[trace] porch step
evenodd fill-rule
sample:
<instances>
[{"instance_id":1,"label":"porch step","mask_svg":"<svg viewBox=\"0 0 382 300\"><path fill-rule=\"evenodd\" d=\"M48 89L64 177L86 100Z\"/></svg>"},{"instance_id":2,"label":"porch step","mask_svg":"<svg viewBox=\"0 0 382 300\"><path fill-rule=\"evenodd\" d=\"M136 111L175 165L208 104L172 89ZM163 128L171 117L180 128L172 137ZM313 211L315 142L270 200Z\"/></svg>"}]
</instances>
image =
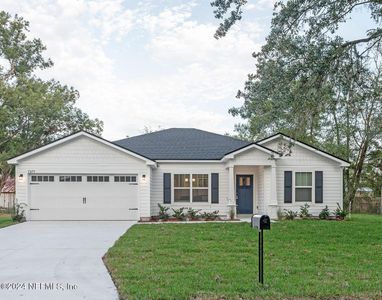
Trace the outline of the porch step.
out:
<instances>
[{"instance_id":1,"label":"porch step","mask_svg":"<svg viewBox=\"0 0 382 300\"><path fill-rule=\"evenodd\" d=\"M237 217L239 219L242 221L248 222L252 222L251 221L252 214L238 214Z\"/></svg>"}]
</instances>

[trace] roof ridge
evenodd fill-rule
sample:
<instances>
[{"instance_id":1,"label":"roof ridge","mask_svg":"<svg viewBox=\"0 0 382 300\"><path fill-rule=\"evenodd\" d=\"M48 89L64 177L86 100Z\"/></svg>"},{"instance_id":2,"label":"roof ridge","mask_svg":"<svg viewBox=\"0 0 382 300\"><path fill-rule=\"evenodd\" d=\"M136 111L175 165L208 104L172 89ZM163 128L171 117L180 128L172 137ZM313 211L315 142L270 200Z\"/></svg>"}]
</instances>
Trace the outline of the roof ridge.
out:
<instances>
[{"instance_id":1,"label":"roof ridge","mask_svg":"<svg viewBox=\"0 0 382 300\"><path fill-rule=\"evenodd\" d=\"M196 128L188 128L190 129L197 130L203 132L204 132L218 136L220 136L232 139L233 140L243 142L252 143L252 141L243 140L235 137L233 137L229 135L222 134L211 132L209 131Z\"/></svg>"},{"instance_id":2,"label":"roof ridge","mask_svg":"<svg viewBox=\"0 0 382 300\"><path fill-rule=\"evenodd\" d=\"M177 129L183 129L199 131L199 132L211 134L217 136L228 138L233 140L241 142L251 143L254 141L249 141L230 136L231 135L220 134L205 130L196 128L188 127L173 127L169 128L166 128L151 132L140 134L134 136L122 138L123 139L114 140L113 143L121 142L122 141L133 138L146 136L149 135L155 134L166 131Z\"/></svg>"}]
</instances>

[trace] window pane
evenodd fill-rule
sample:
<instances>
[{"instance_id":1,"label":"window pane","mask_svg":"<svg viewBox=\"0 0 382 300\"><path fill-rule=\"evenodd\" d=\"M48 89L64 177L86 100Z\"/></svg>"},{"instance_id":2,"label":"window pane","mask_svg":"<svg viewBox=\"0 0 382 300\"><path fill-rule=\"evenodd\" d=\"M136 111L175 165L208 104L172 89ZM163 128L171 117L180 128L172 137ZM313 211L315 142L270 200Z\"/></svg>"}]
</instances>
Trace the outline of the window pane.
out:
<instances>
[{"instance_id":1,"label":"window pane","mask_svg":"<svg viewBox=\"0 0 382 300\"><path fill-rule=\"evenodd\" d=\"M296 186L312 186L312 173L310 172L296 172L296 178L295 176Z\"/></svg>"},{"instance_id":2,"label":"window pane","mask_svg":"<svg viewBox=\"0 0 382 300\"><path fill-rule=\"evenodd\" d=\"M88 182L92 182L92 176L87 176L87 180Z\"/></svg>"},{"instance_id":3,"label":"window pane","mask_svg":"<svg viewBox=\"0 0 382 300\"><path fill-rule=\"evenodd\" d=\"M109 182L109 176L105 176L104 180L105 182Z\"/></svg>"},{"instance_id":4,"label":"window pane","mask_svg":"<svg viewBox=\"0 0 382 300\"><path fill-rule=\"evenodd\" d=\"M64 181L64 176L59 176L59 181L62 182Z\"/></svg>"},{"instance_id":5,"label":"window pane","mask_svg":"<svg viewBox=\"0 0 382 300\"><path fill-rule=\"evenodd\" d=\"M296 190L295 201L304 202L311 202L312 200L312 189L310 188L296 188Z\"/></svg>"},{"instance_id":6,"label":"window pane","mask_svg":"<svg viewBox=\"0 0 382 300\"><path fill-rule=\"evenodd\" d=\"M195 187L208 187L208 174L193 174L192 177L192 186Z\"/></svg>"},{"instance_id":7,"label":"window pane","mask_svg":"<svg viewBox=\"0 0 382 300\"><path fill-rule=\"evenodd\" d=\"M208 202L208 189L193 189L192 194L193 200L191 201L196 202Z\"/></svg>"},{"instance_id":8,"label":"window pane","mask_svg":"<svg viewBox=\"0 0 382 300\"><path fill-rule=\"evenodd\" d=\"M41 182L42 180L42 176L37 176L38 181Z\"/></svg>"},{"instance_id":9,"label":"window pane","mask_svg":"<svg viewBox=\"0 0 382 300\"><path fill-rule=\"evenodd\" d=\"M80 182L82 181L82 176L77 176L77 181Z\"/></svg>"},{"instance_id":10,"label":"window pane","mask_svg":"<svg viewBox=\"0 0 382 300\"><path fill-rule=\"evenodd\" d=\"M190 185L190 175L188 174L175 174L174 177L174 187L189 187Z\"/></svg>"},{"instance_id":11,"label":"window pane","mask_svg":"<svg viewBox=\"0 0 382 300\"><path fill-rule=\"evenodd\" d=\"M31 179L32 183L33 182L37 181L37 176L32 176Z\"/></svg>"},{"instance_id":12,"label":"window pane","mask_svg":"<svg viewBox=\"0 0 382 300\"><path fill-rule=\"evenodd\" d=\"M43 179L43 181L47 182L49 177L48 176L44 176Z\"/></svg>"},{"instance_id":13,"label":"window pane","mask_svg":"<svg viewBox=\"0 0 382 300\"><path fill-rule=\"evenodd\" d=\"M98 176L93 176L93 182L98 182Z\"/></svg>"},{"instance_id":14,"label":"window pane","mask_svg":"<svg viewBox=\"0 0 382 300\"><path fill-rule=\"evenodd\" d=\"M99 182L103 182L104 181L104 177L103 176L99 176Z\"/></svg>"},{"instance_id":15,"label":"window pane","mask_svg":"<svg viewBox=\"0 0 382 300\"><path fill-rule=\"evenodd\" d=\"M131 177L130 176L126 176L126 181L129 182L131 181Z\"/></svg>"},{"instance_id":16,"label":"window pane","mask_svg":"<svg viewBox=\"0 0 382 300\"><path fill-rule=\"evenodd\" d=\"M70 182L70 176L65 176L65 182Z\"/></svg>"},{"instance_id":17,"label":"window pane","mask_svg":"<svg viewBox=\"0 0 382 300\"><path fill-rule=\"evenodd\" d=\"M131 182L136 182L136 176L132 176L131 178Z\"/></svg>"},{"instance_id":18,"label":"window pane","mask_svg":"<svg viewBox=\"0 0 382 300\"><path fill-rule=\"evenodd\" d=\"M190 190L188 189L175 189L174 192L174 202L190 202Z\"/></svg>"},{"instance_id":19,"label":"window pane","mask_svg":"<svg viewBox=\"0 0 382 300\"><path fill-rule=\"evenodd\" d=\"M54 176L49 176L49 180L50 182L54 182Z\"/></svg>"},{"instance_id":20,"label":"window pane","mask_svg":"<svg viewBox=\"0 0 382 300\"><path fill-rule=\"evenodd\" d=\"M75 182L76 180L76 176L71 176L71 177L70 181Z\"/></svg>"},{"instance_id":21,"label":"window pane","mask_svg":"<svg viewBox=\"0 0 382 300\"><path fill-rule=\"evenodd\" d=\"M126 177L125 176L121 176L120 178L120 182L125 182L126 181Z\"/></svg>"}]
</instances>

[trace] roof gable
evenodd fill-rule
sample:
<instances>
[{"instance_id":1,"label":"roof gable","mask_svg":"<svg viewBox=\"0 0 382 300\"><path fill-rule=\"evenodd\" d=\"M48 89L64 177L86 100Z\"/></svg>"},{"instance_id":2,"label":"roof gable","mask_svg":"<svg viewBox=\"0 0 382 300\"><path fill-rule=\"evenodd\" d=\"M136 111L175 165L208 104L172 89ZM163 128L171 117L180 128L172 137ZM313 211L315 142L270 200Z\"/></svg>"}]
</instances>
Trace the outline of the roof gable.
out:
<instances>
[{"instance_id":1,"label":"roof gable","mask_svg":"<svg viewBox=\"0 0 382 300\"><path fill-rule=\"evenodd\" d=\"M38 154L73 140L82 137L86 137L90 139L117 150L142 160L146 162L147 165L156 165L156 163L148 158L143 156L142 155L129 150L114 144L102 138L92 134L84 131L80 131L52 142L30 151L24 153L8 160L8 164L18 164L19 161Z\"/></svg>"},{"instance_id":2,"label":"roof gable","mask_svg":"<svg viewBox=\"0 0 382 300\"><path fill-rule=\"evenodd\" d=\"M270 142L280 138L284 140L290 141L295 144L298 145L303 148L313 152L319 155L327 158L338 163L342 166L347 167L351 164L349 162L338 157L323 150L317 148L304 142L300 141L282 133L277 133L273 135L258 141L256 143L260 145L263 145Z\"/></svg>"}]
</instances>

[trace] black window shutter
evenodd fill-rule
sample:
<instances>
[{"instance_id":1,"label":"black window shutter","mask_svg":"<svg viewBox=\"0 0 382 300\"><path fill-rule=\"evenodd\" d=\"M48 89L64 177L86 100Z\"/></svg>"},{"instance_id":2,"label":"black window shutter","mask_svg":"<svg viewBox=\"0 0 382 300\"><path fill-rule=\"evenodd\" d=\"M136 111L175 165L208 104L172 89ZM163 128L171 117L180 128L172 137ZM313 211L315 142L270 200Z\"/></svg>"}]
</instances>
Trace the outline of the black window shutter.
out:
<instances>
[{"instance_id":1,"label":"black window shutter","mask_svg":"<svg viewBox=\"0 0 382 300\"><path fill-rule=\"evenodd\" d=\"M323 203L323 171L315 171L315 203Z\"/></svg>"},{"instance_id":2,"label":"black window shutter","mask_svg":"<svg viewBox=\"0 0 382 300\"><path fill-rule=\"evenodd\" d=\"M166 204L171 204L171 173L164 173L163 176L163 203Z\"/></svg>"},{"instance_id":3,"label":"black window shutter","mask_svg":"<svg viewBox=\"0 0 382 300\"><path fill-rule=\"evenodd\" d=\"M212 173L211 176L211 203L219 203L219 174L217 173Z\"/></svg>"},{"instance_id":4,"label":"black window shutter","mask_svg":"<svg viewBox=\"0 0 382 300\"><path fill-rule=\"evenodd\" d=\"M292 171L284 171L284 203L292 203Z\"/></svg>"}]
</instances>

